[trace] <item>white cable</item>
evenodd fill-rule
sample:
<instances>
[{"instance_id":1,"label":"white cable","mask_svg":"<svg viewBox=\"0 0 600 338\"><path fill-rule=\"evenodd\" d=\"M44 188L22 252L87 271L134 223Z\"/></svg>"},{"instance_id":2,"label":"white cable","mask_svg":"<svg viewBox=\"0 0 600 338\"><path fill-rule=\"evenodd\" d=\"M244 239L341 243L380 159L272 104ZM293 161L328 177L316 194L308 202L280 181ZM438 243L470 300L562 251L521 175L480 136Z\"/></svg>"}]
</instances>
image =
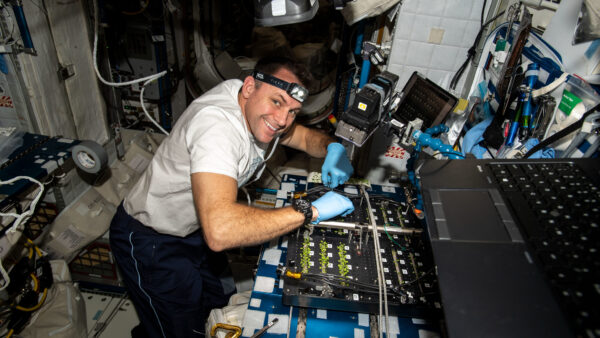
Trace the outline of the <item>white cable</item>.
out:
<instances>
[{"instance_id":1,"label":"white cable","mask_svg":"<svg viewBox=\"0 0 600 338\"><path fill-rule=\"evenodd\" d=\"M248 191L247 190L245 186L244 186L240 188L245 194L247 199L247 202L248 206L251 206L252 203L251 198Z\"/></svg>"},{"instance_id":2,"label":"white cable","mask_svg":"<svg viewBox=\"0 0 600 338\"><path fill-rule=\"evenodd\" d=\"M1 258L0 261L0 273L5 282L5 283L1 288L0 286L0 291L1 291L7 288L7 287L10 283L10 278L4 267L3 266Z\"/></svg>"},{"instance_id":3,"label":"white cable","mask_svg":"<svg viewBox=\"0 0 600 338\"><path fill-rule=\"evenodd\" d=\"M133 84L140 83L145 81L157 79L165 75L168 72L164 71L159 73L147 76L143 78L125 82L109 82L104 79L101 75L98 69L97 60L97 52L98 30L98 21L99 23L98 15L97 2L98 1L94 0L93 7L94 5L94 34L93 57L93 63L96 74L100 81L107 85L116 87L121 86L128 86Z\"/></svg>"},{"instance_id":4,"label":"white cable","mask_svg":"<svg viewBox=\"0 0 600 338\"><path fill-rule=\"evenodd\" d=\"M145 82L144 83L140 92L140 103L143 110L146 116L160 131L166 135L170 134L164 129L153 119L147 110L145 106L143 98L143 94L145 90L145 86L151 82L155 80L156 79L150 79Z\"/></svg>"},{"instance_id":5,"label":"white cable","mask_svg":"<svg viewBox=\"0 0 600 338\"><path fill-rule=\"evenodd\" d=\"M14 217L15 219L13 225L6 232L13 232L17 231L19 226L24 223L32 216L37 204L43 193L44 189L44 185L40 182L33 178L26 176L17 176L13 178L6 181L0 181L0 185L11 184L19 180L25 179L37 184L41 187L40 188L37 194L30 204L28 209L21 214L11 213L4 213L0 212L0 216L5 217ZM0 260L0 273L5 281L5 283L1 288L0 286L0 291L4 290L10 283L10 278L2 264L1 258Z\"/></svg>"},{"instance_id":6,"label":"white cable","mask_svg":"<svg viewBox=\"0 0 600 338\"><path fill-rule=\"evenodd\" d=\"M383 271L383 266L381 258L380 244L378 238L377 227L369 199L369 195L362 185L361 190L367 203L372 227L372 232L374 245L379 291L379 315L378 319L379 329L379 334L380 338L384 337L381 328L382 306L382 292L383 294L383 306L385 313L386 336L389 336L389 317L387 295L387 287L385 283L385 277Z\"/></svg>"},{"instance_id":7,"label":"white cable","mask_svg":"<svg viewBox=\"0 0 600 338\"><path fill-rule=\"evenodd\" d=\"M105 80L101 75L98 68L97 61L97 53L98 31L98 21L99 23L98 14L97 1L94 0L93 4L94 10L94 32L93 55L93 63L95 72L99 80L106 85L116 87L129 86L135 84L144 82L141 89L140 94L140 103L145 114L148 119L162 132L167 135L170 134L158 124L150 115L146 109L144 104L143 95L146 85L153 81L158 79L165 75L168 72L166 70L161 72L138 79L130 81L124 82L110 82Z\"/></svg>"},{"instance_id":8,"label":"white cable","mask_svg":"<svg viewBox=\"0 0 600 338\"><path fill-rule=\"evenodd\" d=\"M567 80L569 73L564 72L560 77L556 79L551 83L547 85L544 87L538 89L531 92L531 96L535 98L536 97L543 95L552 91L558 87L560 85Z\"/></svg>"},{"instance_id":9,"label":"white cable","mask_svg":"<svg viewBox=\"0 0 600 338\"><path fill-rule=\"evenodd\" d=\"M387 296L387 284L385 279L383 263L381 255L381 247L379 241L379 236L376 236L376 243L378 251L379 265L379 274L381 281L383 293L385 317L386 331L386 336L389 336L390 333L389 322L388 301ZM378 235L376 230L376 226L374 224L374 233ZM375 224L375 222L372 223Z\"/></svg>"},{"instance_id":10,"label":"white cable","mask_svg":"<svg viewBox=\"0 0 600 338\"><path fill-rule=\"evenodd\" d=\"M522 0L521 2L526 6L537 10L546 9L551 10L556 12L558 10L559 4L551 2L552 1L534 0Z\"/></svg>"},{"instance_id":11,"label":"white cable","mask_svg":"<svg viewBox=\"0 0 600 338\"><path fill-rule=\"evenodd\" d=\"M15 26L15 22L13 18L11 16L10 12L7 8L7 6L3 6L2 9L5 9L7 14L7 18L5 18L5 21L7 21L7 19L10 19L11 24L11 28L10 33L7 37L4 38L3 43L3 44L8 45L12 45L16 43L20 39L14 39L13 36ZM14 41L9 44L8 42L12 37L13 40ZM2 15L3 17L5 16L3 15Z\"/></svg>"},{"instance_id":12,"label":"white cable","mask_svg":"<svg viewBox=\"0 0 600 338\"><path fill-rule=\"evenodd\" d=\"M277 137L269 154L266 159L264 159L261 163L262 166L263 164L266 168L266 162L270 159L274 152L276 147L277 147L280 136L277 136ZM249 194L245 188L247 186L253 183L258 180L261 177L257 175L256 176L252 181L250 181L243 186L242 189L245 192L248 202L249 207L251 204L251 199ZM263 170L265 170L261 167L262 168L256 171ZM262 174L262 171L259 173Z\"/></svg>"},{"instance_id":13,"label":"white cable","mask_svg":"<svg viewBox=\"0 0 600 338\"><path fill-rule=\"evenodd\" d=\"M43 193L44 189L44 185L40 182L33 178L26 176L17 176L13 178L6 181L0 181L0 185L11 184L19 180L25 179L37 184L40 186L40 189L36 196L30 204L29 209L20 214L12 213L4 213L0 212L0 216L7 217L15 217L14 224L7 230L12 232L16 231L18 226L29 218L33 213L37 204Z\"/></svg>"},{"instance_id":14,"label":"white cable","mask_svg":"<svg viewBox=\"0 0 600 338\"><path fill-rule=\"evenodd\" d=\"M271 157L273 154L275 150L277 145L280 138L280 136L276 136L278 137L276 138L273 146L271 150L271 151L267 157L263 162L267 162Z\"/></svg>"},{"instance_id":15,"label":"white cable","mask_svg":"<svg viewBox=\"0 0 600 338\"><path fill-rule=\"evenodd\" d=\"M385 278L383 264L381 254L381 249L379 241L378 236L376 236L376 243L378 251L379 265L379 278L381 281L383 293L383 307L385 314L386 337L390 335L389 316L388 307L387 290L387 286ZM376 230L376 226L374 224L373 228L376 235L378 235Z\"/></svg>"},{"instance_id":16,"label":"white cable","mask_svg":"<svg viewBox=\"0 0 600 338\"><path fill-rule=\"evenodd\" d=\"M288 320L288 326L287 331L286 338L289 338L290 336L290 332L291 324L292 320ZM290 306L289 317L287 318L292 318L293 310L293 306Z\"/></svg>"}]
</instances>

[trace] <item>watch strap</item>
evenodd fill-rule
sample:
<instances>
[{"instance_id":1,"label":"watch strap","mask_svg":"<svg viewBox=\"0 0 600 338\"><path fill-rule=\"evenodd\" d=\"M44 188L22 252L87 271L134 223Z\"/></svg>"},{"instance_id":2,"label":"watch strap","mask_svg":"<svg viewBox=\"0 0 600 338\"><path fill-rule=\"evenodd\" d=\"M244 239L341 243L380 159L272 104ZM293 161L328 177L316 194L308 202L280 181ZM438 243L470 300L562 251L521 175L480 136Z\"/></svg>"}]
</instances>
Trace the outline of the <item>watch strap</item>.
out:
<instances>
[{"instance_id":1,"label":"watch strap","mask_svg":"<svg viewBox=\"0 0 600 338\"><path fill-rule=\"evenodd\" d=\"M312 220L313 214L312 209L312 205L310 201L301 199L295 199L292 201L292 205L293 209L303 214L305 218L303 225L309 224Z\"/></svg>"}]
</instances>

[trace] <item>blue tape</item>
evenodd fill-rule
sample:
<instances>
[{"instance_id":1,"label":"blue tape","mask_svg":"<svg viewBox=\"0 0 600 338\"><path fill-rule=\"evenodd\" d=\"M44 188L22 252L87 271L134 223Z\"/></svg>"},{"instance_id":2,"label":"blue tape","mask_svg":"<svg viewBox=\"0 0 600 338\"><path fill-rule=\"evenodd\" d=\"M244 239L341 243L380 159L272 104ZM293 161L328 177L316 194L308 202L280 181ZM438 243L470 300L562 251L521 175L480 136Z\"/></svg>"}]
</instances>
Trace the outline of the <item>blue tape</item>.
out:
<instances>
[{"instance_id":1,"label":"blue tape","mask_svg":"<svg viewBox=\"0 0 600 338\"><path fill-rule=\"evenodd\" d=\"M8 74L8 66L5 59L3 54L0 54L0 71L5 74Z\"/></svg>"},{"instance_id":2,"label":"blue tape","mask_svg":"<svg viewBox=\"0 0 600 338\"><path fill-rule=\"evenodd\" d=\"M592 41L588 47L584 54L587 59L591 59L593 55L594 55L596 51L600 46L600 39L595 39L597 40Z\"/></svg>"}]
</instances>

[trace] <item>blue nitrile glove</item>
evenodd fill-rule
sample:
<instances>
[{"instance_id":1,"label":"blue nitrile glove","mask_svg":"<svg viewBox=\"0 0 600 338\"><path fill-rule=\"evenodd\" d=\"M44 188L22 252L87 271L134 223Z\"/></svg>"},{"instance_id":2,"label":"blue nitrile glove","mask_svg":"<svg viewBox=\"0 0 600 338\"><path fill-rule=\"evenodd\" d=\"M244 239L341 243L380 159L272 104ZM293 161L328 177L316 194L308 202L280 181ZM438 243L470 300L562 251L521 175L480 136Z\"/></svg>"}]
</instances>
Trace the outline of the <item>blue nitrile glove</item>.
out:
<instances>
[{"instance_id":1,"label":"blue nitrile glove","mask_svg":"<svg viewBox=\"0 0 600 338\"><path fill-rule=\"evenodd\" d=\"M312 201L312 205L317 209L318 215L317 219L311 223L316 224L322 221L327 220L336 216L340 215L345 216L349 214L354 211L354 207L352 202L346 197L336 193L332 191L329 191L321 197L313 202Z\"/></svg>"},{"instance_id":2,"label":"blue nitrile glove","mask_svg":"<svg viewBox=\"0 0 600 338\"><path fill-rule=\"evenodd\" d=\"M463 155L469 153L473 154L477 159L482 159L488 150L478 144L483 140L483 134L487 128L492 122L493 118L489 118L476 125L468 131L465 135L463 139L462 145Z\"/></svg>"},{"instance_id":3,"label":"blue nitrile glove","mask_svg":"<svg viewBox=\"0 0 600 338\"><path fill-rule=\"evenodd\" d=\"M342 144L338 143L330 143L327 148L327 154L322 169L322 181L324 185L330 188L334 188L348 180L351 176L353 172L352 166L347 156L346 150Z\"/></svg>"},{"instance_id":4,"label":"blue nitrile glove","mask_svg":"<svg viewBox=\"0 0 600 338\"><path fill-rule=\"evenodd\" d=\"M541 149L529 156L530 159L549 158L555 158L555 150L552 148L543 148L545 149ZM523 146L523 152L526 153L540 142L537 138L531 138L527 140Z\"/></svg>"}]
</instances>

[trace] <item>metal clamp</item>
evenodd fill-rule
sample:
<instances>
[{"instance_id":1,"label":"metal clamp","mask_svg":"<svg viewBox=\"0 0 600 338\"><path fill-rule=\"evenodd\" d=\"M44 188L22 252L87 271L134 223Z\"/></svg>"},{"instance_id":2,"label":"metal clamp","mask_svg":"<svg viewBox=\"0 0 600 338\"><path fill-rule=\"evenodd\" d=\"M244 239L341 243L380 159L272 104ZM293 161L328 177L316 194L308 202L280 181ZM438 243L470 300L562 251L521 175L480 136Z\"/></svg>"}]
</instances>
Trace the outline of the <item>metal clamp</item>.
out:
<instances>
[{"instance_id":1,"label":"metal clamp","mask_svg":"<svg viewBox=\"0 0 600 338\"><path fill-rule=\"evenodd\" d=\"M210 335L212 338L216 337L216 330L221 329L228 332L225 337L228 338L238 338L240 337L242 333L242 329L238 326L222 323L217 323L211 328Z\"/></svg>"}]
</instances>

